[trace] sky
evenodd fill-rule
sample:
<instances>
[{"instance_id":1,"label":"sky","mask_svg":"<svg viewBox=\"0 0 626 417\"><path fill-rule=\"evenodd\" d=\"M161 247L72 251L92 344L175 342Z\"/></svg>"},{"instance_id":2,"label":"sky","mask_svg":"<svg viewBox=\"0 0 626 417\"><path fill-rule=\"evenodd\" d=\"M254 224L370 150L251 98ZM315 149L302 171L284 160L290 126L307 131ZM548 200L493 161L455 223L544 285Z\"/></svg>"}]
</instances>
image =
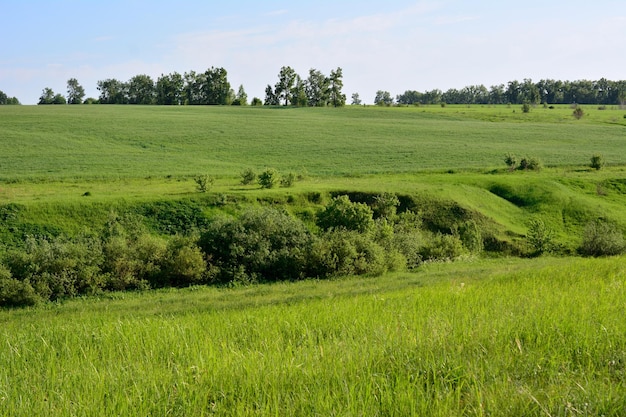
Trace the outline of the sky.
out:
<instances>
[{"instance_id":1,"label":"sky","mask_svg":"<svg viewBox=\"0 0 626 417\"><path fill-rule=\"evenodd\" d=\"M626 0L335 0L297 1L267 0L194 1L190 0L0 0L0 13L3 34L0 38L0 90L24 104L36 104L44 87L66 96L67 79L74 78L85 88L87 97L98 97L97 82L111 77L125 82L135 75L148 74L155 80L163 73L203 72L210 67L224 67L234 91L242 84L249 97L264 98L266 85L275 85L281 66L290 66L305 79L312 67L327 75L339 66L343 71L344 91L350 103L352 93L358 93L364 103L372 103L377 90L389 91L393 97L408 90L448 89L480 84L490 86L523 79L596 80L604 77L610 80L626 80Z\"/></svg>"}]
</instances>

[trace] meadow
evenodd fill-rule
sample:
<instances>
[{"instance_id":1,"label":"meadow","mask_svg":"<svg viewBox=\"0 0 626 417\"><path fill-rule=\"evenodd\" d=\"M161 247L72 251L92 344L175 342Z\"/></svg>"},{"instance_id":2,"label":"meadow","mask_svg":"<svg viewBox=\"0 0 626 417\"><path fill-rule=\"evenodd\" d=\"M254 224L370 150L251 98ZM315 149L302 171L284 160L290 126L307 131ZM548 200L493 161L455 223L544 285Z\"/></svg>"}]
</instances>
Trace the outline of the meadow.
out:
<instances>
[{"instance_id":1,"label":"meadow","mask_svg":"<svg viewBox=\"0 0 626 417\"><path fill-rule=\"evenodd\" d=\"M586 224L596 219L608 219L621 234L626 230L626 118L624 109L587 107L581 121L573 118L570 106L536 107L529 114L514 106L461 106L308 108L89 106L0 106L0 254L20 246L27 237L101 235L113 213L136 214L154 238L169 241L205 221L224 214L235 218L250 208L276 208L315 228L314 218L337 194L368 201L388 192L399 196L402 208L414 208L429 227L453 230L460 218L477 223L492 245L452 261L424 262L414 269L380 274L251 285L209 286L130 292L98 292L90 297L64 298L21 309L0 309L0 416L67 415L298 415L533 416L624 415L625 399L626 330L622 315L626 302L624 257L583 258L576 256ZM298 177L293 186L268 189L241 184L241 172L248 168L258 172L269 167ZM530 221L539 219L553 231L557 256L527 257ZM506 153L541 159L543 170L510 172L503 160ZM205 173L215 180L206 194L198 191L193 177ZM588 166L593 154L602 154L606 164L600 171Z\"/></svg>"},{"instance_id":2,"label":"meadow","mask_svg":"<svg viewBox=\"0 0 626 417\"><path fill-rule=\"evenodd\" d=\"M419 272L326 281L312 281L234 288L195 288L138 293L114 293L99 298L77 299L34 309L0 312L0 416L69 415L182 415L455 416L621 416L626 406L626 325L623 318L626 296L626 271L623 259L507 259L428 265Z\"/></svg>"}]
</instances>

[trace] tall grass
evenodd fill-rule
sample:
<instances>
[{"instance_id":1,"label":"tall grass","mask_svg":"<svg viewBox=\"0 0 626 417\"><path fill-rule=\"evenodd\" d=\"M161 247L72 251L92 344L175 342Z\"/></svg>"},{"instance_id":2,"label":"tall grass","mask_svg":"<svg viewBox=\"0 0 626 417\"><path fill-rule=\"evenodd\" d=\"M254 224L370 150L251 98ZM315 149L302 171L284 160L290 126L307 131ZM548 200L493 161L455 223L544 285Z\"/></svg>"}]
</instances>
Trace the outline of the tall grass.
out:
<instances>
[{"instance_id":1,"label":"tall grass","mask_svg":"<svg viewBox=\"0 0 626 417\"><path fill-rule=\"evenodd\" d=\"M0 416L64 415L396 415L400 416L507 415L561 416L590 415L621 416L626 406L626 323L623 318L626 283L624 257L600 260L548 259L430 265L417 274L388 275L381 278L281 284L233 289L199 289L118 295L125 299L78 300L31 310L0 312Z\"/></svg>"}]
</instances>

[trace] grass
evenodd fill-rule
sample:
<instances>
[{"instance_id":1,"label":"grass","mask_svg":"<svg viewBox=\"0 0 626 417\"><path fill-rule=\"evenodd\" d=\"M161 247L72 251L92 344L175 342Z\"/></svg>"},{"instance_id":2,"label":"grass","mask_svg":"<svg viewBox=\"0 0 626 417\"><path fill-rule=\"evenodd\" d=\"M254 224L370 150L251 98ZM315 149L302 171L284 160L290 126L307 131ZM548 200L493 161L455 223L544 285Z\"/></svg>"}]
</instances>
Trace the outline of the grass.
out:
<instances>
[{"instance_id":1,"label":"grass","mask_svg":"<svg viewBox=\"0 0 626 417\"><path fill-rule=\"evenodd\" d=\"M28 310L0 313L4 343L0 345L0 415L204 415L413 415L418 416L481 415L504 416L512 415L553 416L591 415L620 416L625 406L626 325L622 313L626 294L624 258L594 260L545 258L540 260L508 260L430 265L417 274L398 274L375 278L354 278L325 282L310 281L233 289L203 288L112 295L104 299L75 300Z\"/></svg>"},{"instance_id":2,"label":"grass","mask_svg":"<svg viewBox=\"0 0 626 417\"><path fill-rule=\"evenodd\" d=\"M538 156L547 165L558 166L586 164L593 153L603 153L608 164L625 164L624 121L621 110L595 111L606 117L620 118L617 124L592 117L578 121L566 116L570 109L557 110L535 109L531 115L513 114L509 108L444 108L437 107L397 108L287 109L277 108L99 106L6 106L0 109L0 178L3 182L26 181L53 181L77 179L112 181L131 178L192 176L203 172L217 177L236 176L245 168L260 170L270 166L284 172L291 171L322 177L333 176L419 172L425 170L499 167L505 153ZM499 114L508 115L497 122L489 120Z\"/></svg>"}]
</instances>

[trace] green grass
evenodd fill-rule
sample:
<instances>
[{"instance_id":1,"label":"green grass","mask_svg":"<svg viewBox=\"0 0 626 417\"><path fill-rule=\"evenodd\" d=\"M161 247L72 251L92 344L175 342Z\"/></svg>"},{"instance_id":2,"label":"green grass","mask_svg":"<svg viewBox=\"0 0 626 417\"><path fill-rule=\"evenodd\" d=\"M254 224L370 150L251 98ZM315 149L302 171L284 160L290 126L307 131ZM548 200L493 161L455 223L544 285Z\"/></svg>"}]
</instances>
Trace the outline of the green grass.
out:
<instances>
[{"instance_id":1,"label":"green grass","mask_svg":"<svg viewBox=\"0 0 626 417\"><path fill-rule=\"evenodd\" d=\"M195 175L204 172L218 176L236 176L245 168L261 169L270 166L282 171L305 172L313 176L332 176L418 172L426 170L498 167L502 165L503 155L508 152L539 157L546 165L559 166L586 164L593 153L603 153L608 164L626 164L626 144L623 140L626 122L620 110L589 111L590 117L577 121L568 115L572 109L535 109L529 114L514 113L507 107L449 107L375 108L349 107L337 109L225 107L61 106L4 106L0 111L0 178L4 181L52 181L77 179L117 179Z\"/></svg>"},{"instance_id":2,"label":"green grass","mask_svg":"<svg viewBox=\"0 0 626 417\"><path fill-rule=\"evenodd\" d=\"M69 415L300 415L497 416L526 415L530 416L621 415L626 405L626 323L623 318L626 283L625 258L594 260L545 258L538 260L505 260L455 264L431 264L418 273L323 282L311 281L232 289L196 288L133 294L113 294L102 299L75 300L31 309L0 313L0 416Z\"/></svg>"}]
</instances>

